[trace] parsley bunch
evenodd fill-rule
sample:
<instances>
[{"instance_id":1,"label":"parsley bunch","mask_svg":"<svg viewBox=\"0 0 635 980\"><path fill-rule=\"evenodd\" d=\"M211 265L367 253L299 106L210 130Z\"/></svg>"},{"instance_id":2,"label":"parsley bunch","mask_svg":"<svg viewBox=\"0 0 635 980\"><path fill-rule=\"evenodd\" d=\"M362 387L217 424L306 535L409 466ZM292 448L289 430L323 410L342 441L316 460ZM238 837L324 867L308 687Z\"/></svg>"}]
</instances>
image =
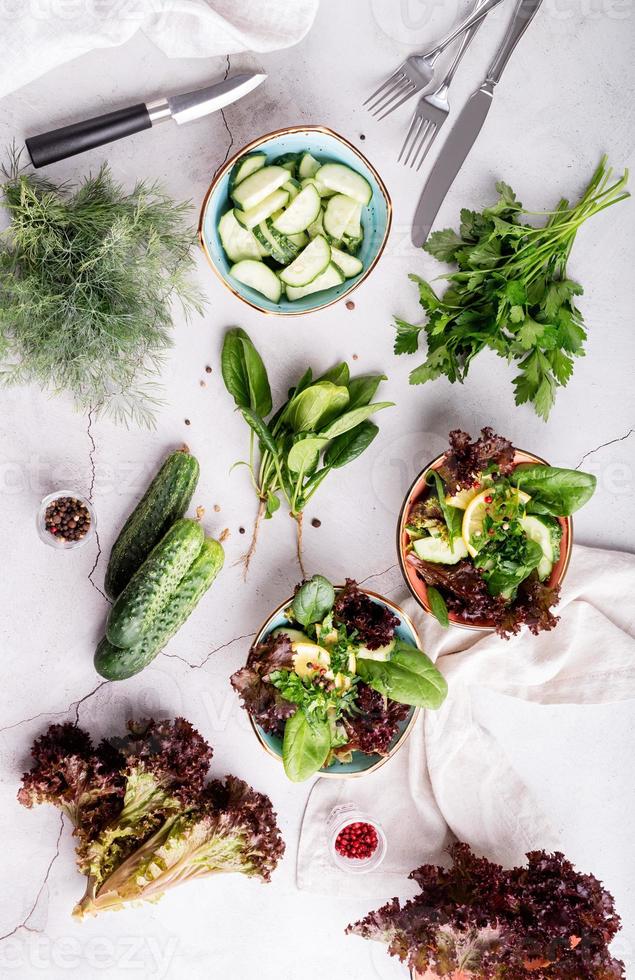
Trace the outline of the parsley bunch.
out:
<instances>
[{"instance_id":1,"label":"parsley bunch","mask_svg":"<svg viewBox=\"0 0 635 980\"><path fill-rule=\"evenodd\" d=\"M604 156L579 202L571 208L564 198L553 212L527 212L509 186L501 181L496 185L500 196L496 203L480 212L462 209L460 232L448 229L431 233L424 249L438 260L456 264L459 270L444 277L451 283L440 297L428 282L413 274L409 278L418 284L421 304L428 315L425 324L413 325L396 317L395 354L417 352L420 332L424 329L427 340L427 360L410 373L410 384L421 384L444 375L453 383L466 379L472 359L486 347L520 367L514 382L516 404L531 402L537 414L547 421L558 387L566 386L573 370L574 358L584 355L583 345L586 338L582 315L575 305L575 297L583 292L581 285L567 277L566 265L578 228L589 217L629 196L625 188L629 172L614 181ZM539 228L519 220L521 215L544 215L547 221Z\"/></svg>"}]
</instances>

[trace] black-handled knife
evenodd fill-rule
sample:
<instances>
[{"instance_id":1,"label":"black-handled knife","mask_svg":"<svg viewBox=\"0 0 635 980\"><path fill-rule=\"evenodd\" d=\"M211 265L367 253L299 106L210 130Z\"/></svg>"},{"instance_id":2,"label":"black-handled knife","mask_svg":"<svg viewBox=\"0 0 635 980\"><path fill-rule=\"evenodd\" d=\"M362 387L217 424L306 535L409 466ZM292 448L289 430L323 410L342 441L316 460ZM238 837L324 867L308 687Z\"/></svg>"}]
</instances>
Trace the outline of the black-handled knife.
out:
<instances>
[{"instance_id":1,"label":"black-handled knife","mask_svg":"<svg viewBox=\"0 0 635 980\"><path fill-rule=\"evenodd\" d=\"M178 124L186 123L223 108L246 95L263 82L268 75L262 73L237 75L205 88L191 92L159 99L146 103L140 103L26 139L26 146L34 167L38 168L141 131L167 119L172 119Z\"/></svg>"}]
</instances>

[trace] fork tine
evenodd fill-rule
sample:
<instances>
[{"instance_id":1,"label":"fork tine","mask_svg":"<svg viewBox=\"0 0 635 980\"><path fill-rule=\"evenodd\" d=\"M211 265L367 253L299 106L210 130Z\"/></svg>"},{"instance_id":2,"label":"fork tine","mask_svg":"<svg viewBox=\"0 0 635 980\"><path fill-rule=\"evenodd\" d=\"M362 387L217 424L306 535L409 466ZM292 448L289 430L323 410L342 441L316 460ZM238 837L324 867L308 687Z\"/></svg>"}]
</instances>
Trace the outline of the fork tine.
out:
<instances>
[{"instance_id":1,"label":"fork tine","mask_svg":"<svg viewBox=\"0 0 635 980\"><path fill-rule=\"evenodd\" d=\"M408 78L405 74L401 74L399 78L394 82L392 86L379 96L377 100L367 107L372 114L382 110L391 100L392 98L397 97L401 94L403 90L411 84Z\"/></svg>"},{"instance_id":2,"label":"fork tine","mask_svg":"<svg viewBox=\"0 0 635 980\"><path fill-rule=\"evenodd\" d=\"M392 105L388 104L389 107L383 105L382 110L376 110L374 114L379 121L384 118L393 111L398 108L411 98L412 96L416 94L418 90L416 86L411 83L411 86L407 92L399 101ZM379 111L381 111L381 115L377 115Z\"/></svg>"},{"instance_id":3,"label":"fork tine","mask_svg":"<svg viewBox=\"0 0 635 980\"><path fill-rule=\"evenodd\" d=\"M399 76L404 74L401 67L393 72L364 102L363 103L364 107L375 100L385 88Z\"/></svg>"},{"instance_id":4,"label":"fork tine","mask_svg":"<svg viewBox=\"0 0 635 980\"><path fill-rule=\"evenodd\" d=\"M429 131L425 138L425 140L420 149L421 151L416 169L419 171L424 160L431 146L435 139L439 129L436 123L431 123ZM414 159L413 161L413 167L414 165Z\"/></svg>"},{"instance_id":5,"label":"fork tine","mask_svg":"<svg viewBox=\"0 0 635 980\"><path fill-rule=\"evenodd\" d=\"M427 121L420 113L417 117L417 125L407 152L403 160L404 165L407 166L412 154L417 148L419 139Z\"/></svg>"},{"instance_id":6,"label":"fork tine","mask_svg":"<svg viewBox=\"0 0 635 980\"><path fill-rule=\"evenodd\" d=\"M409 157L409 166L413 169L421 147L424 143L426 136L430 129L431 123L429 119L425 118L423 121L424 123L419 130L415 143L413 146L413 152Z\"/></svg>"},{"instance_id":7,"label":"fork tine","mask_svg":"<svg viewBox=\"0 0 635 980\"><path fill-rule=\"evenodd\" d=\"M401 161L403 155L411 139L411 136L413 139L415 134L421 121L421 117L415 112L413 115L412 120L403 144L397 159Z\"/></svg>"}]
</instances>

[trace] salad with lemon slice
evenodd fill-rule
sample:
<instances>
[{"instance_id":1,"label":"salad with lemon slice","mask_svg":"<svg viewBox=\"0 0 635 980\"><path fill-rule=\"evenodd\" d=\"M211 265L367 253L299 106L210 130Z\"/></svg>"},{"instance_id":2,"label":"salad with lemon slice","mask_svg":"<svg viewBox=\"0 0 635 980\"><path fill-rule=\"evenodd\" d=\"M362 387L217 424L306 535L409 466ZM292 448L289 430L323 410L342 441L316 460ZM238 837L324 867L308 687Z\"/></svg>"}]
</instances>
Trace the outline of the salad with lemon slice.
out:
<instances>
[{"instance_id":1,"label":"salad with lemon slice","mask_svg":"<svg viewBox=\"0 0 635 980\"><path fill-rule=\"evenodd\" d=\"M534 633L553 628L558 620L551 611L559 596L559 564L564 536L571 533L568 518L591 498L597 482L593 474L553 467L537 462L525 462L509 441L485 427L477 441L458 429L450 433L450 449L426 475L424 490L410 505L404 528L406 561L425 585L429 607L443 625L454 622L496 629L504 637L517 632L524 623Z\"/></svg>"},{"instance_id":2,"label":"salad with lemon slice","mask_svg":"<svg viewBox=\"0 0 635 980\"><path fill-rule=\"evenodd\" d=\"M441 673L419 648L405 641L399 633L400 620L384 601L360 589L352 579L339 589L319 574L299 585L285 612L285 620L251 647L246 666L232 675L231 682L253 720L265 732L282 740L281 751L285 772L292 781L301 781L336 762L352 762L354 753L385 757L402 734L404 723L415 707L438 708L447 694L447 685Z\"/></svg>"}]
</instances>

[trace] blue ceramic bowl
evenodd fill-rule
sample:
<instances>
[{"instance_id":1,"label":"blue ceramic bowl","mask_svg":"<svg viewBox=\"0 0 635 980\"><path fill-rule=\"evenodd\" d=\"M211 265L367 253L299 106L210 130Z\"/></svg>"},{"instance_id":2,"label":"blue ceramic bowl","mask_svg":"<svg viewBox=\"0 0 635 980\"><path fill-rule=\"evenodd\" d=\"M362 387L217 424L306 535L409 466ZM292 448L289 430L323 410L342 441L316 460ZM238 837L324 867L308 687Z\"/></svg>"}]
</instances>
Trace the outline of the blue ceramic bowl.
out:
<instances>
[{"instance_id":1,"label":"blue ceramic bowl","mask_svg":"<svg viewBox=\"0 0 635 980\"><path fill-rule=\"evenodd\" d=\"M264 135L242 148L216 175L207 192L202 205L198 230L200 243L214 271L233 294L254 308L269 314L282 315L298 315L324 308L346 296L368 276L382 254L390 230L392 209L389 194L381 178L366 158L346 139L327 128L315 126L297 126ZM232 167L238 158L256 150L265 151L271 158L287 153L307 150L318 159L338 162L349 166L366 178L373 190L372 202L362 211L363 242L358 255L363 264L363 270L357 277L347 280L340 285L292 302L284 298L277 304L229 276L230 262L227 258L220 242L217 230L220 218L231 206L228 190L229 177Z\"/></svg>"},{"instance_id":2,"label":"blue ceramic bowl","mask_svg":"<svg viewBox=\"0 0 635 980\"><path fill-rule=\"evenodd\" d=\"M404 743L414 725L419 709L413 707L406 718L399 725L399 730L394 739L387 755L371 754L355 751L352 760L347 763L335 762L319 771L320 776L331 778L351 778L371 772L383 765ZM374 601L392 611L400 620L395 632L399 638L421 649L420 641L413 625L408 616L396 605L387 599L365 589L362 591ZM255 643L262 643L274 629L290 624L284 613L294 598L291 596L271 615L256 636ZM263 748L271 755L281 761L282 757L282 739L267 733L250 718L253 728ZM342 587L336 587L337 593Z\"/></svg>"}]
</instances>

